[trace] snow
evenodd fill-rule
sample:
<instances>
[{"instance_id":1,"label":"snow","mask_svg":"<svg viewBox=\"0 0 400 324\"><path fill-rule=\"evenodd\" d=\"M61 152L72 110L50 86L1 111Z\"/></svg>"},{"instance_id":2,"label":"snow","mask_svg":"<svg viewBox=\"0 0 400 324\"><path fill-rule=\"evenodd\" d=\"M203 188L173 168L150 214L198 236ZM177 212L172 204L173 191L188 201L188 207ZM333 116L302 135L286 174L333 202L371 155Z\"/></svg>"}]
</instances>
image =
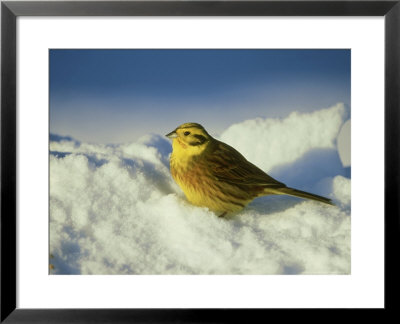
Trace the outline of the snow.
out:
<instances>
[{"instance_id":1,"label":"snow","mask_svg":"<svg viewBox=\"0 0 400 324\"><path fill-rule=\"evenodd\" d=\"M248 120L230 127L222 133L220 139L235 147L251 161L287 185L331 197L335 201L336 207L286 196L269 196L256 199L241 212L226 218L220 218L205 208L196 207L187 202L183 194L170 175L169 168L170 141L162 135L150 134L130 143L115 145L82 143L72 138L54 135L50 137L50 254L51 274L350 274L350 183L348 167L341 164L336 144L338 135L346 117L346 108L341 104L309 113L293 113L283 119L264 119Z\"/></svg>"},{"instance_id":2,"label":"snow","mask_svg":"<svg viewBox=\"0 0 400 324\"><path fill-rule=\"evenodd\" d=\"M349 138L351 137L351 121L350 119L345 122L341 128L341 129L337 138L337 145L340 158L342 162L343 166L347 167L351 165L351 150Z\"/></svg>"},{"instance_id":3,"label":"snow","mask_svg":"<svg viewBox=\"0 0 400 324\"><path fill-rule=\"evenodd\" d=\"M332 107L309 113L303 113L293 112L287 117L283 119L264 119L260 118L246 121L230 126L221 136L221 140L236 148L252 162L266 171L270 171L273 167L286 163L291 163L313 149L330 149L335 148L335 142L342 124L346 115L346 109L343 103L339 103Z\"/></svg>"}]
</instances>

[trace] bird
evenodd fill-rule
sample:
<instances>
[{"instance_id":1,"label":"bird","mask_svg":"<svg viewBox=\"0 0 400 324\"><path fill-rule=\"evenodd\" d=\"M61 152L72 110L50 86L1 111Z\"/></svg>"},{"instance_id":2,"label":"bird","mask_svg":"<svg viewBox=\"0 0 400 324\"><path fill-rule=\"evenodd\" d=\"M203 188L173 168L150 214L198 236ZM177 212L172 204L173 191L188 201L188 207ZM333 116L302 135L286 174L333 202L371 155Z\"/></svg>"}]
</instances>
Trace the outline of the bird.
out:
<instances>
[{"instance_id":1,"label":"bird","mask_svg":"<svg viewBox=\"0 0 400 324\"><path fill-rule=\"evenodd\" d=\"M313 200L330 205L334 205L330 199L314 194L288 187L283 183L276 180L248 160L239 152L229 145L212 137L201 124L190 122L179 126L165 136L172 140L172 152L170 158L170 171L173 178L182 190L190 203L196 206L205 207L222 217L229 213L239 212L255 198L267 195L288 195Z\"/></svg>"}]
</instances>

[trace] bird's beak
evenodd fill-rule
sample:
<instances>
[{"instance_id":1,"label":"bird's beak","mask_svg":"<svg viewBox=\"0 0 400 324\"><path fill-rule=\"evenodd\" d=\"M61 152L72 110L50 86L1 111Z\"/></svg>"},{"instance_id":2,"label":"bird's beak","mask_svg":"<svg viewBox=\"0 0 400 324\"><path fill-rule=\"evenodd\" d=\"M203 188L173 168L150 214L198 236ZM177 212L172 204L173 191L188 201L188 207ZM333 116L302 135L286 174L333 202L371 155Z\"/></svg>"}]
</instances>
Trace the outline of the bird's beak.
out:
<instances>
[{"instance_id":1,"label":"bird's beak","mask_svg":"<svg viewBox=\"0 0 400 324\"><path fill-rule=\"evenodd\" d=\"M165 135L167 137L171 139L178 137L178 136L175 130Z\"/></svg>"}]
</instances>

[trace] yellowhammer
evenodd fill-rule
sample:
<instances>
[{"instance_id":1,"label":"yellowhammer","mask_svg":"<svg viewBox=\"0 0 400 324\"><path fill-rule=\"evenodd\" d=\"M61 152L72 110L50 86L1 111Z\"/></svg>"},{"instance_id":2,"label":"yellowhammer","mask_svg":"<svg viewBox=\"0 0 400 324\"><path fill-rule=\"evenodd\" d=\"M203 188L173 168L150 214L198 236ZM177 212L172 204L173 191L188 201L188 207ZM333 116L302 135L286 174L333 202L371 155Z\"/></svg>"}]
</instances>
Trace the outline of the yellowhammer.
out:
<instances>
[{"instance_id":1,"label":"yellowhammer","mask_svg":"<svg viewBox=\"0 0 400 324\"><path fill-rule=\"evenodd\" d=\"M165 136L174 140L172 144L173 149L170 161L170 169L173 177L191 203L198 206L204 206L217 213L222 213L221 217L230 212L235 212L240 210L257 197L273 194L282 194L300 197L314 200L332 205L331 200L327 198L288 187L284 184L272 178L259 168L250 162L236 150L228 145L211 137L201 125L196 123L184 123Z\"/></svg>"}]
</instances>

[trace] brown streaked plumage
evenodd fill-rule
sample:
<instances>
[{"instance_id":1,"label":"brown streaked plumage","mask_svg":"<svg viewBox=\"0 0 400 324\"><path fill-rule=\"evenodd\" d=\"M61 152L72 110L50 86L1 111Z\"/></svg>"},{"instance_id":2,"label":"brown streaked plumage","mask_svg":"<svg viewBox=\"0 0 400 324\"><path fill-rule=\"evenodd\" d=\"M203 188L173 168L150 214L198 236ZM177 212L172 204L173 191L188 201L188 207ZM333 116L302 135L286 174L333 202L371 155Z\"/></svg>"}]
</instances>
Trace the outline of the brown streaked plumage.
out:
<instances>
[{"instance_id":1,"label":"brown streaked plumage","mask_svg":"<svg viewBox=\"0 0 400 324\"><path fill-rule=\"evenodd\" d=\"M270 176L249 161L235 149L228 145L211 137L201 125L196 123L186 123L179 126L166 136L173 139L173 149L170 161L170 168L173 178L181 188L190 202L195 205L207 207L214 212L223 214L239 211L255 198L266 195L275 194L284 194L314 200L332 205L331 200L327 198L288 187Z\"/></svg>"}]
</instances>

